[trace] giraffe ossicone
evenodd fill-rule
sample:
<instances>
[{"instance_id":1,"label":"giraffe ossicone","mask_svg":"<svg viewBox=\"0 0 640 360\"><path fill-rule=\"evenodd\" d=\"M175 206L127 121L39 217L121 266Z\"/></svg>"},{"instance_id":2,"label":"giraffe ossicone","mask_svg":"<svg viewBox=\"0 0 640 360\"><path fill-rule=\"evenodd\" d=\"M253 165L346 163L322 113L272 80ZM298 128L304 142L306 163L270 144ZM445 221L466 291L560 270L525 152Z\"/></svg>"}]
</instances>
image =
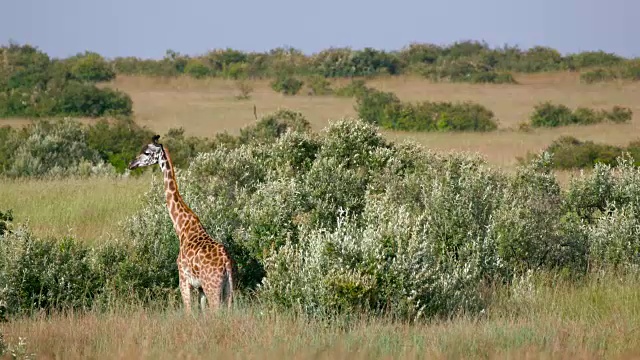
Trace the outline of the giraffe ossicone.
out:
<instances>
[{"instance_id":1,"label":"giraffe ossicone","mask_svg":"<svg viewBox=\"0 0 640 360\"><path fill-rule=\"evenodd\" d=\"M191 311L191 290L195 289L199 291L201 309L204 310L206 304L215 309L220 308L221 302L226 300L227 308L231 307L233 295L233 260L223 244L213 239L205 230L198 217L186 204L179 193L173 164L168 151L159 141L160 135L155 135L150 143L144 146L140 154L130 162L129 169L159 164L163 174L167 208L180 243L180 248L177 260L180 289L184 305L187 310Z\"/></svg>"}]
</instances>

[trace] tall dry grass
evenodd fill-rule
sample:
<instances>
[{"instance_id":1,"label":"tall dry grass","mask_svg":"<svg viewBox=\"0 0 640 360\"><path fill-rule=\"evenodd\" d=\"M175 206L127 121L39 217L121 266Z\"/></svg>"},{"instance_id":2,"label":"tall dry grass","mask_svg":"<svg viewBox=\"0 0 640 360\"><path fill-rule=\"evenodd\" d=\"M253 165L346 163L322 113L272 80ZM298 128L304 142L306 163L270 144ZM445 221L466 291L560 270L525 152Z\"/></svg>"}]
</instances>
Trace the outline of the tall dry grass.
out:
<instances>
[{"instance_id":1,"label":"tall dry grass","mask_svg":"<svg viewBox=\"0 0 640 360\"><path fill-rule=\"evenodd\" d=\"M517 156L523 156L530 151L536 152L544 148L561 135L572 135L581 139L623 145L638 138L640 127L640 83L616 82L592 85L580 84L578 73L554 73L547 74L517 75L518 85L438 83L415 77L383 77L369 81L370 86L395 93L404 101L474 101L486 106L495 113L500 122L499 131L491 133L413 133L385 131L387 137L399 140L411 139L440 151L461 150L481 153L492 164L509 167L515 165ZM259 113L268 113L280 107L288 107L302 112L310 121L315 131L324 128L330 119L356 115L353 99L325 96L284 96L273 91L267 80L253 81L254 90L251 100L236 100L235 84L232 80L214 79L197 80L185 77L170 79L135 77L120 77L110 85L132 94L137 122L162 132L172 127L183 126L188 134L211 135L223 131L235 132L254 121L253 107L255 103ZM528 132L518 131L519 124L527 121L536 104L547 100L575 107L609 108L615 105L630 107L635 115L629 124L615 125L575 126L556 129L534 129ZM345 84L345 79L333 81L334 86Z\"/></svg>"},{"instance_id":2,"label":"tall dry grass","mask_svg":"<svg viewBox=\"0 0 640 360\"><path fill-rule=\"evenodd\" d=\"M448 320L435 320L430 323L410 324L381 319L360 319L323 322L268 310L256 305L238 304L232 312L206 316L185 314L179 309L150 310L131 305L104 313L92 312L23 318L1 325L7 342L16 343L19 337L26 337L26 349L44 359L225 359L229 358L256 359L286 358L307 359L332 359L445 358L449 359L502 358L543 358L566 359L634 358L640 357L640 282L637 277L592 278L581 285L572 285L560 282L527 283L517 288L483 315L461 315Z\"/></svg>"}]
</instances>

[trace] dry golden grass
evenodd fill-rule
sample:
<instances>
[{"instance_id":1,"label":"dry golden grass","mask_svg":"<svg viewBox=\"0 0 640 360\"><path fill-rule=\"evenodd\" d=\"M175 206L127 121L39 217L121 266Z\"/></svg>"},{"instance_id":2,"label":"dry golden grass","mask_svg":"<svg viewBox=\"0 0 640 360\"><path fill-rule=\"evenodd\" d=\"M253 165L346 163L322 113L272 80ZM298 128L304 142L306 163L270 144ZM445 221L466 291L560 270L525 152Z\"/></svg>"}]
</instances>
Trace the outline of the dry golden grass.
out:
<instances>
[{"instance_id":1,"label":"dry golden grass","mask_svg":"<svg viewBox=\"0 0 640 360\"><path fill-rule=\"evenodd\" d=\"M541 150L561 135L572 135L581 139L623 145L637 138L640 125L640 83L616 82L592 85L581 84L577 73L556 73L550 74L517 75L518 85L491 85L435 83L416 77L384 77L369 81L370 86L395 93L402 99L408 101L475 101L494 111L500 123L500 130L492 133L413 133L384 131L388 137L395 140L410 139L437 150L461 150L482 153L490 163L509 168L516 164L516 157ZM172 127L183 126L188 134L209 136L222 131L235 132L254 121L253 104L263 114L285 107L301 111L310 121L315 131L324 128L330 119L356 115L353 99L324 96L284 96L272 91L267 80L253 82L254 91L250 100L236 100L237 90L233 80L209 79L127 77L122 76L109 85L127 92L133 97L136 121L162 133ZM529 132L518 131L518 125L527 120L535 104L547 100L573 107L582 106L597 108L609 108L615 105L630 107L634 112L633 121L624 125L603 124L592 126L573 126L554 129L535 129ZM337 80L334 84L344 84L347 80Z\"/></svg>"},{"instance_id":2,"label":"dry golden grass","mask_svg":"<svg viewBox=\"0 0 640 360\"><path fill-rule=\"evenodd\" d=\"M339 320L325 323L263 309L256 305L237 305L234 311L207 317L186 315L179 309L150 310L131 305L104 313L92 312L18 319L2 325L2 331L10 344L16 344L19 337L26 337L26 350L36 354L42 359L257 359L347 359L432 358L436 359L539 358L569 359L636 358L640 357L640 287L637 279L624 277L597 281L591 280L583 286L558 283L537 286L532 290L498 301L487 311L488 317L461 316L452 319L411 325L383 320Z\"/></svg>"},{"instance_id":3,"label":"dry golden grass","mask_svg":"<svg viewBox=\"0 0 640 360\"><path fill-rule=\"evenodd\" d=\"M481 153L490 163L511 169L516 163L516 157L541 150L561 135L571 135L583 139L623 146L639 137L640 121L640 82L614 82L590 85L581 84L577 73L559 73L516 75L517 85L466 84L458 83L432 83L423 79L409 76L383 77L369 81L369 85L387 91L392 91L405 101L473 101L486 106L494 112L500 123L500 130L492 133L415 133L384 131L385 135L394 140L410 139L440 151L460 150ZM187 77L171 78L121 76L108 85L123 90L133 97L136 122L162 133L170 128L182 126L189 135L208 136L225 131L233 133L254 121L253 109L254 103L260 115L285 107L300 111L308 118L315 131L324 128L330 119L356 115L353 99L328 96L306 96L304 89L299 96L285 96L272 91L268 79L250 82L254 90L249 100L236 100L238 92L235 81L220 79L197 80ZM547 100L573 107L582 106L597 108L610 108L615 105L630 107L634 113L632 121L623 125L603 124L592 126L574 126L552 129L534 129L529 132L518 131L518 125L527 120L535 105ZM0 124L20 125L29 121L21 119L0 120ZM347 79L334 80L335 85L345 84Z\"/></svg>"}]
</instances>

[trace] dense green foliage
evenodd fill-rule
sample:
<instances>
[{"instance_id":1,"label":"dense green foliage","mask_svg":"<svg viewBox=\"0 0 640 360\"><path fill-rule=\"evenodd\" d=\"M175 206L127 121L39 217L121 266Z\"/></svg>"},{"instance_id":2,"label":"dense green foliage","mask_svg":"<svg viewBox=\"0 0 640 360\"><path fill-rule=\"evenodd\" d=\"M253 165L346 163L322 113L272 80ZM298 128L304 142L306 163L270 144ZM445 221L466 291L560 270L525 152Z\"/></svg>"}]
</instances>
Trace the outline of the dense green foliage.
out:
<instances>
[{"instance_id":1,"label":"dense green foliage","mask_svg":"<svg viewBox=\"0 0 640 360\"><path fill-rule=\"evenodd\" d=\"M70 73L72 77L78 80L88 82L101 82L113 80L116 76L116 74L112 67L103 57L96 53L87 51L83 54L79 54L64 61L70 68Z\"/></svg>"},{"instance_id":2,"label":"dense green foliage","mask_svg":"<svg viewBox=\"0 0 640 360\"><path fill-rule=\"evenodd\" d=\"M297 79L296 77L284 75L280 75L275 79L271 82L271 86L274 91L279 92L286 95L296 95L300 90L305 83L301 80Z\"/></svg>"},{"instance_id":3,"label":"dense green foliage","mask_svg":"<svg viewBox=\"0 0 640 360\"><path fill-rule=\"evenodd\" d=\"M585 125L589 125L602 122L606 120L617 123L621 123L630 121L632 117L632 109L618 106L614 106L610 111L604 110L595 110L588 108L580 107L573 111L565 105L559 104L554 104L550 102L545 102L535 106L534 110L530 117L531 125L535 127L553 127L570 125L574 124Z\"/></svg>"},{"instance_id":4,"label":"dense green foliage","mask_svg":"<svg viewBox=\"0 0 640 360\"><path fill-rule=\"evenodd\" d=\"M554 49L538 46L525 50L514 47L491 48L487 43L472 41L461 41L447 46L413 43L399 50L389 51L366 48L357 50L349 48L329 48L309 56L294 48L278 48L263 52L244 52L233 49L217 49L201 55L187 56L168 49L164 59L157 60L121 57L108 62L117 74L161 76L174 76L185 74L198 78L211 76L235 79L249 77L279 77L283 74L302 76L319 76L327 78L406 74L411 73L423 75L436 81L458 81L480 83L515 83L511 72L533 72L588 69L592 68L615 69L615 75L637 80L637 63L614 54L601 51L588 51L564 56ZM587 72L585 79L590 77Z\"/></svg>"},{"instance_id":5,"label":"dense green foliage","mask_svg":"<svg viewBox=\"0 0 640 360\"><path fill-rule=\"evenodd\" d=\"M20 46L13 44L0 48L0 117L19 116L37 117L56 116L80 116L97 117L105 115L118 116L126 116L132 114L132 102L129 96L117 90L96 88L94 82L114 79L115 74L111 66L98 54L88 53L63 60L52 60L44 53L28 45Z\"/></svg>"},{"instance_id":6,"label":"dense green foliage","mask_svg":"<svg viewBox=\"0 0 640 360\"><path fill-rule=\"evenodd\" d=\"M154 134L148 129L137 125L133 120L125 119L109 121L102 119L90 125L83 125L78 121L67 119L39 120L24 128L0 127L0 175L15 177L34 177L76 175L84 176L100 174L125 173L128 164L140 151L141 145L149 141ZM241 130L240 136L234 137L222 132L212 139L190 136L186 136L182 128L171 129L162 137L163 143L172 149L172 159L177 166L184 167L201 152L209 152L220 146L235 147L261 139L261 141L271 141L289 129L300 130L307 130L311 127L302 114L285 109L281 109L265 116L254 124ZM138 169L132 173L137 174L144 170Z\"/></svg>"},{"instance_id":7,"label":"dense green foliage","mask_svg":"<svg viewBox=\"0 0 640 360\"><path fill-rule=\"evenodd\" d=\"M310 133L306 121L297 113L284 110L245 132L244 139L227 140L227 144L198 155L176 173L184 199L199 215L209 232L228 246L238 265L238 289L254 296L265 305L286 308L321 317L363 311L406 319L417 319L483 309L493 301L489 289L493 284L508 284L536 272L553 272L574 281L590 271L636 270L640 264L637 254L640 249L640 170L623 158L616 168L597 163L592 174L575 179L563 192L550 171L550 158L545 154L508 175L493 169L477 157L459 154L438 155L411 143L389 144L372 124L346 119L334 122L319 134ZM92 249L71 239L36 239L21 225L4 235L0 249L0 300L5 301L10 313L44 309L104 306L121 299L164 301L177 298L176 258L179 245L164 203L162 182L155 179L141 210L124 224L127 236Z\"/></svg>"},{"instance_id":8,"label":"dense green foliage","mask_svg":"<svg viewBox=\"0 0 640 360\"><path fill-rule=\"evenodd\" d=\"M388 129L415 131L491 131L498 127L492 111L479 104L468 102L459 103L426 101L418 103L402 103L395 94L370 88L366 89L357 93L356 98L356 110L360 118L368 123L375 124Z\"/></svg>"},{"instance_id":9,"label":"dense green foliage","mask_svg":"<svg viewBox=\"0 0 640 360\"><path fill-rule=\"evenodd\" d=\"M82 125L80 122L68 119L38 120L33 124L21 129L6 126L0 128L0 175L16 177L32 176L37 177L59 175L77 175L86 176L94 174L119 173L125 172L128 162L139 153L141 146L153 136L152 132L135 124L132 120L126 119L110 121L100 120L91 125ZM199 152L210 150L224 141L184 136L184 129L170 129L164 137L166 143L174 147L174 157L177 164L184 165Z\"/></svg>"},{"instance_id":10,"label":"dense green foliage","mask_svg":"<svg viewBox=\"0 0 640 360\"><path fill-rule=\"evenodd\" d=\"M599 163L609 165L615 165L618 158L626 154L630 156L633 163L636 166L640 165L640 142L636 141L630 142L627 147L622 147L598 143L591 141L582 141L570 136L562 136L550 144L545 151L553 155L552 167L560 169L579 169L590 168ZM536 155L529 154L523 159L519 159L521 163L531 159Z\"/></svg>"},{"instance_id":11,"label":"dense green foliage","mask_svg":"<svg viewBox=\"0 0 640 360\"><path fill-rule=\"evenodd\" d=\"M636 81L640 80L640 61L636 59L634 60L621 63L616 63L608 67L599 67L581 74L581 80L587 84L616 80L627 80Z\"/></svg>"}]
</instances>

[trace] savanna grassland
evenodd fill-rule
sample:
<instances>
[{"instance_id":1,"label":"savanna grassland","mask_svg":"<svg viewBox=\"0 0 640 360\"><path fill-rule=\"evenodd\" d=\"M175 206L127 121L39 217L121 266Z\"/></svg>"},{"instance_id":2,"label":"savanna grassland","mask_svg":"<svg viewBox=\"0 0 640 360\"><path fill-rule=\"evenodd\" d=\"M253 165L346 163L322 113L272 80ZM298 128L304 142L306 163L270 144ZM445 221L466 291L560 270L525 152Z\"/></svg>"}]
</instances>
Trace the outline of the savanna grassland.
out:
<instances>
[{"instance_id":1,"label":"savanna grassland","mask_svg":"<svg viewBox=\"0 0 640 360\"><path fill-rule=\"evenodd\" d=\"M413 76L385 77L369 81L368 85L384 91L394 92L404 101L471 101L479 103L494 111L499 123L499 131L488 133L419 133L383 131L391 140L412 139L434 150L478 152L491 163L503 167L513 167L516 163L516 157L523 156L528 152L538 152L562 135L571 135L581 139L620 145L637 139L640 128L640 83L622 81L588 85L580 82L579 73L562 72L539 74L518 74L514 77L520 84L487 84L435 83ZM183 126L188 133L195 135L212 135L221 131L236 133L241 128L255 121L253 110L254 103L259 114L271 113L281 106L303 112L315 131L325 128L329 120L349 116L356 116L353 99L330 96L284 96L273 91L269 86L269 80L252 82L254 91L250 100L235 100L236 91L234 80L213 79L197 80L189 78L167 79L120 76L111 85L128 93L133 97L136 121L162 133L172 127ZM535 129L528 132L518 131L519 124L527 121L535 105L546 100L572 107L608 108L615 105L630 107L634 113L633 121L617 126L602 124L587 127L575 126L551 129ZM347 80L334 80L335 85L346 84Z\"/></svg>"},{"instance_id":2,"label":"savanna grassland","mask_svg":"<svg viewBox=\"0 0 640 360\"><path fill-rule=\"evenodd\" d=\"M41 148L23 150L0 180L0 212L12 209L13 218L0 250L0 335L0 353L9 358L75 359L274 358L318 359L467 358L631 359L640 357L640 242L640 169L632 162L573 170L550 169L545 156L518 161L544 149L562 136L622 147L640 138L640 82L623 79L585 84L579 72L555 71L539 73L512 73L516 83L478 84L433 81L414 74L367 77L366 86L396 94L401 101L474 102L495 112L496 131L397 131L340 118L357 118L356 99L331 95L282 95L273 90L270 79L245 79L252 90L248 99L238 99L238 80L213 77L117 75L97 87L118 90L131 97L131 121L147 129L131 131L131 140L158 132L182 162L178 175L181 192L214 236L229 245L240 264L240 291L233 311L207 315L183 313L176 289L175 255L178 243L164 207L158 170L123 174L121 154L101 149L100 129L81 131L73 126L46 125L20 141L72 144L77 157L95 162L69 165L70 171L33 165ZM627 122L551 127L524 126L536 105L548 101L576 108L608 109L620 105L634 112ZM38 121L30 117L10 116L0 120L15 129ZM350 79L329 79L334 89L349 83ZM72 116L84 124L97 124L94 117ZM284 122L294 132L271 131ZM239 139L215 138L225 132ZM114 171L94 164L113 163ZM275 121L255 122L254 105L259 118ZM130 133L126 126L113 139Z\"/></svg>"},{"instance_id":3,"label":"savanna grassland","mask_svg":"<svg viewBox=\"0 0 640 360\"><path fill-rule=\"evenodd\" d=\"M540 74L516 74L517 84L486 84L436 83L415 77L385 77L369 81L369 85L382 90L394 92L405 101L433 100L438 101L474 101L493 109L499 121L499 130L494 132L417 133L413 132L380 130L391 141L412 140L438 152L461 151L477 153L492 165L508 170L517 165L517 158L543 150L554 140L564 135L615 145L624 145L638 138L640 131L640 83L622 81L591 85L580 83L578 73L561 72ZM353 99L333 96L284 96L273 91L268 80L251 81L253 91L249 100L236 100L236 81L223 79L163 78L139 76L121 76L105 86L120 89L132 96L136 122L161 134L172 128L183 127L188 135L211 136L221 132L237 134L240 129L255 122L253 106L257 108L258 116L283 108L295 109L306 116L315 132L327 126L329 120L357 116ZM127 180L70 180L66 179L25 181L2 180L3 207L13 209L19 222L30 219L33 230L42 235L56 235L71 234L86 239L103 236L112 225L103 221L103 216L111 218L116 222L135 211L135 204L130 201L132 196L140 196L147 187L149 179L142 178ZM630 123L614 125L568 126L557 128L538 128L527 131L519 131L520 123L527 121L534 106L543 101L552 101L574 107L583 106L597 108L605 108L617 105L627 106L635 112ZM26 119L0 119L0 125L23 126L33 121ZM563 184L578 170L568 171L557 170L556 175ZM65 201L65 213L53 210L61 201ZM347 79L333 80L334 87L347 84ZM38 201L34 203L21 201L23 194ZM80 118L85 123L96 121L88 118Z\"/></svg>"}]
</instances>

